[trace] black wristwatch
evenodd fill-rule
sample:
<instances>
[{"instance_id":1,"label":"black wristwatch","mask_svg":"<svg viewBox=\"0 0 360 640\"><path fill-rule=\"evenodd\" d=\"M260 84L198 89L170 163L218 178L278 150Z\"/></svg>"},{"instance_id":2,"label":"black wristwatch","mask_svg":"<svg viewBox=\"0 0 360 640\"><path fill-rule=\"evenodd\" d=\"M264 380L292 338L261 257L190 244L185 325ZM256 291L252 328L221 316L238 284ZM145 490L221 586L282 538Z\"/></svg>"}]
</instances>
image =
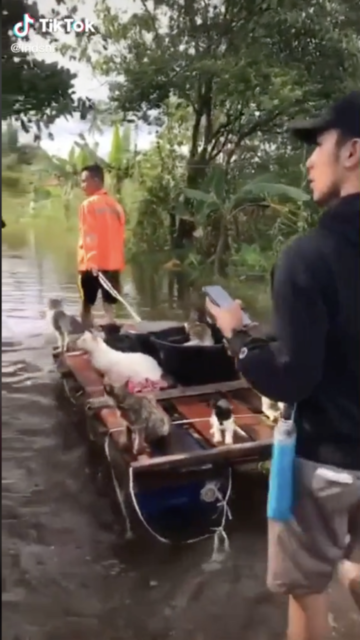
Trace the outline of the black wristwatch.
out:
<instances>
[{"instance_id":1,"label":"black wristwatch","mask_svg":"<svg viewBox=\"0 0 360 640\"><path fill-rule=\"evenodd\" d=\"M241 351L249 340L249 334L245 330L235 331L230 338L225 338L224 341L226 347L229 355L237 359Z\"/></svg>"},{"instance_id":2,"label":"black wristwatch","mask_svg":"<svg viewBox=\"0 0 360 640\"><path fill-rule=\"evenodd\" d=\"M230 355L235 358L238 359L242 350L245 348L249 350L260 347L265 343L267 343L267 339L262 336L259 325L254 323L248 327L234 332L230 338L226 338L224 339L226 347Z\"/></svg>"}]
</instances>

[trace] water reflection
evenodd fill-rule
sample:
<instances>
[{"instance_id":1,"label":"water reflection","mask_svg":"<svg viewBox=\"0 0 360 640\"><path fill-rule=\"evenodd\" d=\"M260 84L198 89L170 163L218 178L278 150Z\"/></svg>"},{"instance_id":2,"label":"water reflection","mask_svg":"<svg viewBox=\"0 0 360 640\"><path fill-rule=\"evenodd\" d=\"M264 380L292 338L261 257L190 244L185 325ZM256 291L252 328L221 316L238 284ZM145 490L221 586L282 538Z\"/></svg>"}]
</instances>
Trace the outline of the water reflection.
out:
<instances>
[{"instance_id":1,"label":"water reflection","mask_svg":"<svg viewBox=\"0 0 360 640\"><path fill-rule=\"evenodd\" d=\"M166 264L170 261L168 255L141 254L127 268L123 278L124 292L126 296L142 318L154 320L158 319L181 320L188 311L193 301L198 296L202 285L212 283L211 272L207 278L202 274L202 281L194 281L194 274L169 269ZM43 292L49 289L49 273L53 274L52 294L59 286L71 304L77 298L76 279L76 231L57 222L54 230L54 222L39 222L35 227L19 226L15 229L9 228L2 235L9 250L22 248L21 256L26 255L31 264L31 271L37 274L38 285L36 296L43 296L39 302L44 309ZM269 306L268 283L260 280L247 282L234 280L225 284L234 297L240 297L257 317L265 318L268 314Z\"/></svg>"}]
</instances>

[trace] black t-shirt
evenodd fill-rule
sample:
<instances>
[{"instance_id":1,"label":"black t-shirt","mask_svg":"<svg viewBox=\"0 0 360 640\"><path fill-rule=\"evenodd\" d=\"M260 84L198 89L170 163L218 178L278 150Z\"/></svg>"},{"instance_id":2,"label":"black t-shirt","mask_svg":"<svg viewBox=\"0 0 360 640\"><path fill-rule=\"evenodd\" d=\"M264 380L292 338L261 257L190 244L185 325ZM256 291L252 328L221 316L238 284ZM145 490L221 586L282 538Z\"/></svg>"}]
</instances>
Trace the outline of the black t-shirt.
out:
<instances>
[{"instance_id":1,"label":"black t-shirt","mask_svg":"<svg viewBox=\"0 0 360 640\"><path fill-rule=\"evenodd\" d=\"M290 404L296 404L297 454L311 461L360 471L360 227L360 193L342 199L322 215L317 228L294 240L283 252L275 268L272 290L274 339L263 341L250 339L239 360L239 370L258 392L269 398Z\"/></svg>"}]
</instances>

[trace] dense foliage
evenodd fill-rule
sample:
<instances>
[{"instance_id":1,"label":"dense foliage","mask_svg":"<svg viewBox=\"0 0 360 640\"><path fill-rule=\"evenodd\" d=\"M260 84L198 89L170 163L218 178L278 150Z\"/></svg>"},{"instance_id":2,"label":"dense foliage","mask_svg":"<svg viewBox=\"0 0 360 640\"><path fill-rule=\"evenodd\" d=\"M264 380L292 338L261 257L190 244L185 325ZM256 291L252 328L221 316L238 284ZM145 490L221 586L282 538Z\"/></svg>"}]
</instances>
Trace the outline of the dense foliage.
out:
<instances>
[{"instance_id":1,"label":"dense foliage","mask_svg":"<svg viewBox=\"0 0 360 640\"><path fill-rule=\"evenodd\" d=\"M37 2L29 2L25 0L3 0L2 11L2 120L13 118L19 121L25 131L34 130L35 138L39 137L43 126L47 127L62 115L71 115L76 112L80 112L85 115L90 102L75 96L74 85L75 74L66 67L55 62L50 63L38 58L33 53L23 52L14 53L10 47L16 42L13 30L14 25L22 20L24 14L28 13L36 19L40 17L62 17L75 16L78 7L73 6L68 9L64 0L56 0L56 7L43 14L39 9ZM48 40L56 45L56 38L50 34Z\"/></svg>"},{"instance_id":2,"label":"dense foliage","mask_svg":"<svg viewBox=\"0 0 360 640\"><path fill-rule=\"evenodd\" d=\"M318 111L335 98L360 84L360 31L355 0L309 0L305 3L290 0L141 0L140 7L131 14L112 9L107 0L96 0L98 34L61 47L61 51L84 62L109 85L109 99L99 101L92 113L92 126L101 131L104 125L115 126L112 149L107 159L100 159L107 171L110 187L124 203L128 214L130 242L136 250L155 249L185 250L187 263L194 268L204 262L213 264L216 271L244 266L252 270L264 269L284 241L314 223L316 211L307 198L304 170L304 150L295 145L286 132L287 122L294 117ZM68 159L53 159L46 167L58 175L66 203L75 189L78 152L99 159L83 138ZM136 127L141 121L156 131L156 140L148 151L140 153L135 149ZM54 83L63 98L71 78L59 68L59 81ZM50 82L49 101L68 111L74 107L53 95ZM41 113L49 108L46 99L42 105L33 105L31 110ZM16 108L28 113L20 101ZM60 113L49 109L53 117Z\"/></svg>"},{"instance_id":3,"label":"dense foliage","mask_svg":"<svg viewBox=\"0 0 360 640\"><path fill-rule=\"evenodd\" d=\"M186 187L200 188L215 163L225 167L231 190L236 189L236 179L251 180L262 172L278 174L289 183L300 186L299 157L284 131L285 122L298 115L319 110L329 100L358 84L360 71L360 48L358 34L353 20L356 4L350 1L311 0L304 5L294 0L204 0L142 0L140 9L129 16L114 10L106 0L96 2L100 36L89 43L84 40L80 45L80 56L110 81L110 106L129 118L160 126L168 123L169 105L182 113L184 141L187 147L185 178ZM177 226L177 245L191 239L195 228L189 219L182 218ZM195 209L187 199L187 211L191 215ZM224 221L213 221L214 230L219 229ZM170 198L167 205L171 216L174 200ZM328 68L332 74L326 80Z\"/></svg>"}]
</instances>

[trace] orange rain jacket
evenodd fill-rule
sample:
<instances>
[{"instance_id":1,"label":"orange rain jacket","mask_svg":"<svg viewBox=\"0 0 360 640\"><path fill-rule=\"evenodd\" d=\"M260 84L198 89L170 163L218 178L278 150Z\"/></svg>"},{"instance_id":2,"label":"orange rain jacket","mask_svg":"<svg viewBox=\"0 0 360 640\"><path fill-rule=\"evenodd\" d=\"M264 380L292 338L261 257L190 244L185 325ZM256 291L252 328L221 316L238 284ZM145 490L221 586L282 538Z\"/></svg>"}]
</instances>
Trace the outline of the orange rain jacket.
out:
<instances>
[{"instance_id":1,"label":"orange rain jacket","mask_svg":"<svg viewBox=\"0 0 360 640\"><path fill-rule=\"evenodd\" d=\"M121 206L105 190L101 190L92 196L86 199L80 207L79 218L78 270L81 272L93 269L101 270L122 271L125 266L124 248L125 232L125 215Z\"/></svg>"}]
</instances>

